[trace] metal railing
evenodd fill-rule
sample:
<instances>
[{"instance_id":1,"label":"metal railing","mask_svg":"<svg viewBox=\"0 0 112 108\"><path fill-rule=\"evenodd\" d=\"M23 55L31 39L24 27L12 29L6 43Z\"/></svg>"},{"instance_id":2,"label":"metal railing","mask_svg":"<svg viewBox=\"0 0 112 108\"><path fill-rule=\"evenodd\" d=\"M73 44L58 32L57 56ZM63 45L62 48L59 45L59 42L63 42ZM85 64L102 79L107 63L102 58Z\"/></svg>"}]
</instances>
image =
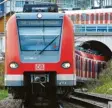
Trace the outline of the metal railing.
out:
<instances>
[{"instance_id":1,"label":"metal railing","mask_svg":"<svg viewBox=\"0 0 112 108\"><path fill-rule=\"evenodd\" d=\"M105 33L112 32L112 25L105 24L101 25L102 24L94 25L83 25L79 24L81 25L74 25L74 31L77 33L82 33L80 32L85 33L89 33L87 32L92 33L97 33L97 32L101 33Z\"/></svg>"}]
</instances>

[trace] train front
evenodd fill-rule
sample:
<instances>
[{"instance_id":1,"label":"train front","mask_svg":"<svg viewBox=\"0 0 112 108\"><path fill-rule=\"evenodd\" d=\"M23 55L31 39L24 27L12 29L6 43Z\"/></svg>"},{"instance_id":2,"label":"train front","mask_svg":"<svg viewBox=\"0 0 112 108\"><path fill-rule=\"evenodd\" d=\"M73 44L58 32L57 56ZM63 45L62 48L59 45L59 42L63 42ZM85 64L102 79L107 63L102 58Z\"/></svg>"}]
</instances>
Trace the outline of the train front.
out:
<instances>
[{"instance_id":1,"label":"train front","mask_svg":"<svg viewBox=\"0 0 112 108\"><path fill-rule=\"evenodd\" d=\"M60 92L57 88L61 89L66 90L67 87L72 87L76 85L76 79L74 53L74 39L73 26L70 20L66 15L57 13L17 13L12 16L9 20L7 24L6 48L5 72L5 86L7 86L12 93L18 98L24 98L27 92L30 95L35 94L35 96L46 93L46 95L53 94L50 92L56 91L56 90Z\"/></svg>"}]
</instances>

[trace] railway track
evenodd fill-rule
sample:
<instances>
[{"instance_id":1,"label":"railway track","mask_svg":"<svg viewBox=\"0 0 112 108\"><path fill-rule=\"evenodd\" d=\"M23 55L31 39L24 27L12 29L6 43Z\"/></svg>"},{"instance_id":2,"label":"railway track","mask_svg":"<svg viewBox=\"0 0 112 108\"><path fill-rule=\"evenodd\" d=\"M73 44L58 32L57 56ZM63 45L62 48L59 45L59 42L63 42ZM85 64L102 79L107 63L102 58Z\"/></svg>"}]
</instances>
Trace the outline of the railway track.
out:
<instances>
[{"instance_id":1,"label":"railway track","mask_svg":"<svg viewBox=\"0 0 112 108\"><path fill-rule=\"evenodd\" d=\"M73 103L67 101L63 101L62 99L61 103L60 101L56 108L85 108L77 105L76 105ZM52 107L47 106L36 106L32 105L31 108L51 108ZM20 108L30 108L28 107L23 107L22 104L22 102L19 107ZM53 106L52 108L55 108Z\"/></svg>"},{"instance_id":2,"label":"railway track","mask_svg":"<svg viewBox=\"0 0 112 108\"><path fill-rule=\"evenodd\" d=\"M74 106L79 105L80 107L79 108L82 106L84 108L108 108L108 102L111 101L112 101L112 96L108 95L102 95L90 93L86 93L75 91L71 96L70 94L66 100L68 102L74 103L76 105Z\"/></svg>"},{"instance_id":3,"label":"railway track","mask_svg":"<svg viewBox=\"0 0 112 108\"><path fill-rule=\"evenodd\" d=\"M112 101L112 96L110 95L105 95L97 94L82 92L76 91L71 95L70 95L65 99L63 99L59 100L59 105L61 106L57 108L110 108L112 107L108 107L108 102L111 101ZM20 105L21 103L22 102L18 100L18 102L16 102L17 100L14 101L11 96L10 99L6 100L8 102L5 102L4 107L2 106L0 106L0 108L2 107L3 108L9 108L9 104L10 104L10 108L25 108ZM31 108L50 108L45 106L43 107L39 107L35 106L35 107L32 106ZM8 103L8 105L5 104ZM15 104L16 103L18 104Z\"/></svg>"},{"instance_id":4,"label":"railway track","mask_svg":"<svg viewBox=\"0 0 112 108\"><path fill-rule=\"evenodd\" d=\"M112 96L110 95L103 95L90 93L80 92L76 91L78 92L74 92L71 96L70 94L66 99L62 99L58 101L60 102L57 104L61 106L60 107L58 106L57 108L112 108L112 107L108 107L108 102L111 101L112 101ZM10 98L6 99L4 103L4 105L0 105L0 108L9 108L10 105L10 108L25 108L21 106L21 100L13 100L11 96ZM31 106L33 107L29 107L31 108L50 108L45 106L43 107L35 106L35 107Z\"/></svg>"},{"instance_id":5,"label":"railway track","mask_svg":"<svg viewBox=\"0 0 112 108\"><path fill-rule=\"evenodd\" d=\"M108 95L102 95L98 94L88 93L83 92L75 91L73 94L68 96L67 98L60 101L59 100L58 107L56 108L110 108L112 107L108 107L108 102L111 101L112 103L112 96ZM48 107L32 107L35 108L50 108Z\"/></svg>"}]
</instances>

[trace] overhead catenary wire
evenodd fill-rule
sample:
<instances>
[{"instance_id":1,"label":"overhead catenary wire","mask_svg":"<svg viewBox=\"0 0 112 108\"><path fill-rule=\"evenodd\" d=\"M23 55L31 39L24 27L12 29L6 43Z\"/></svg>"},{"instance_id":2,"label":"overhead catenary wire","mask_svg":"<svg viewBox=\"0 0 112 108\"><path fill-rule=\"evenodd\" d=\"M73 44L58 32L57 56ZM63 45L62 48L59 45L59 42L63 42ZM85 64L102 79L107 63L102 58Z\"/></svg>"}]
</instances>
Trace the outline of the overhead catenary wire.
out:
<instances>
[{"instance_id":1,"label":"overhead catenary wire","mask_svg":"<svg viewBox=\"0 0 112 108\"><path fill-rule=\"evenodd\" d=\"M1 2L0 1L0 5L3 4L9 0L5 0Z\"/></svg>"}]
</instances>

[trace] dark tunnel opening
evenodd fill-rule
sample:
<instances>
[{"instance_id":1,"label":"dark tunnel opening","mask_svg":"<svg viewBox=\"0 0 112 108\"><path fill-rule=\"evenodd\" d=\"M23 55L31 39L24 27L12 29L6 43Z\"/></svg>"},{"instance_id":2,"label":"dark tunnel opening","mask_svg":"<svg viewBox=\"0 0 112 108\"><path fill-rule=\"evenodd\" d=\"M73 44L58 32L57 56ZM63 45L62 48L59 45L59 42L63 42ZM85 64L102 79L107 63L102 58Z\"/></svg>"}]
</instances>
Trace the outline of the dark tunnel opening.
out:
<instances>
[{"instance_id":1,"label":"dark tunnel opening","mask_svg":"<svg viewBox=\"0 0 112 108\"><path fill-rule=\"evenodd\" d=\"M100 56L101 55L108 57L107 58L107 60L110 60L112 56L112 53L110 49L104 44L100 42L96 41L87 41L85 42L79 46L87 50L90 49L94 51L98 51Z\"/></svg>"}]
</instances>

